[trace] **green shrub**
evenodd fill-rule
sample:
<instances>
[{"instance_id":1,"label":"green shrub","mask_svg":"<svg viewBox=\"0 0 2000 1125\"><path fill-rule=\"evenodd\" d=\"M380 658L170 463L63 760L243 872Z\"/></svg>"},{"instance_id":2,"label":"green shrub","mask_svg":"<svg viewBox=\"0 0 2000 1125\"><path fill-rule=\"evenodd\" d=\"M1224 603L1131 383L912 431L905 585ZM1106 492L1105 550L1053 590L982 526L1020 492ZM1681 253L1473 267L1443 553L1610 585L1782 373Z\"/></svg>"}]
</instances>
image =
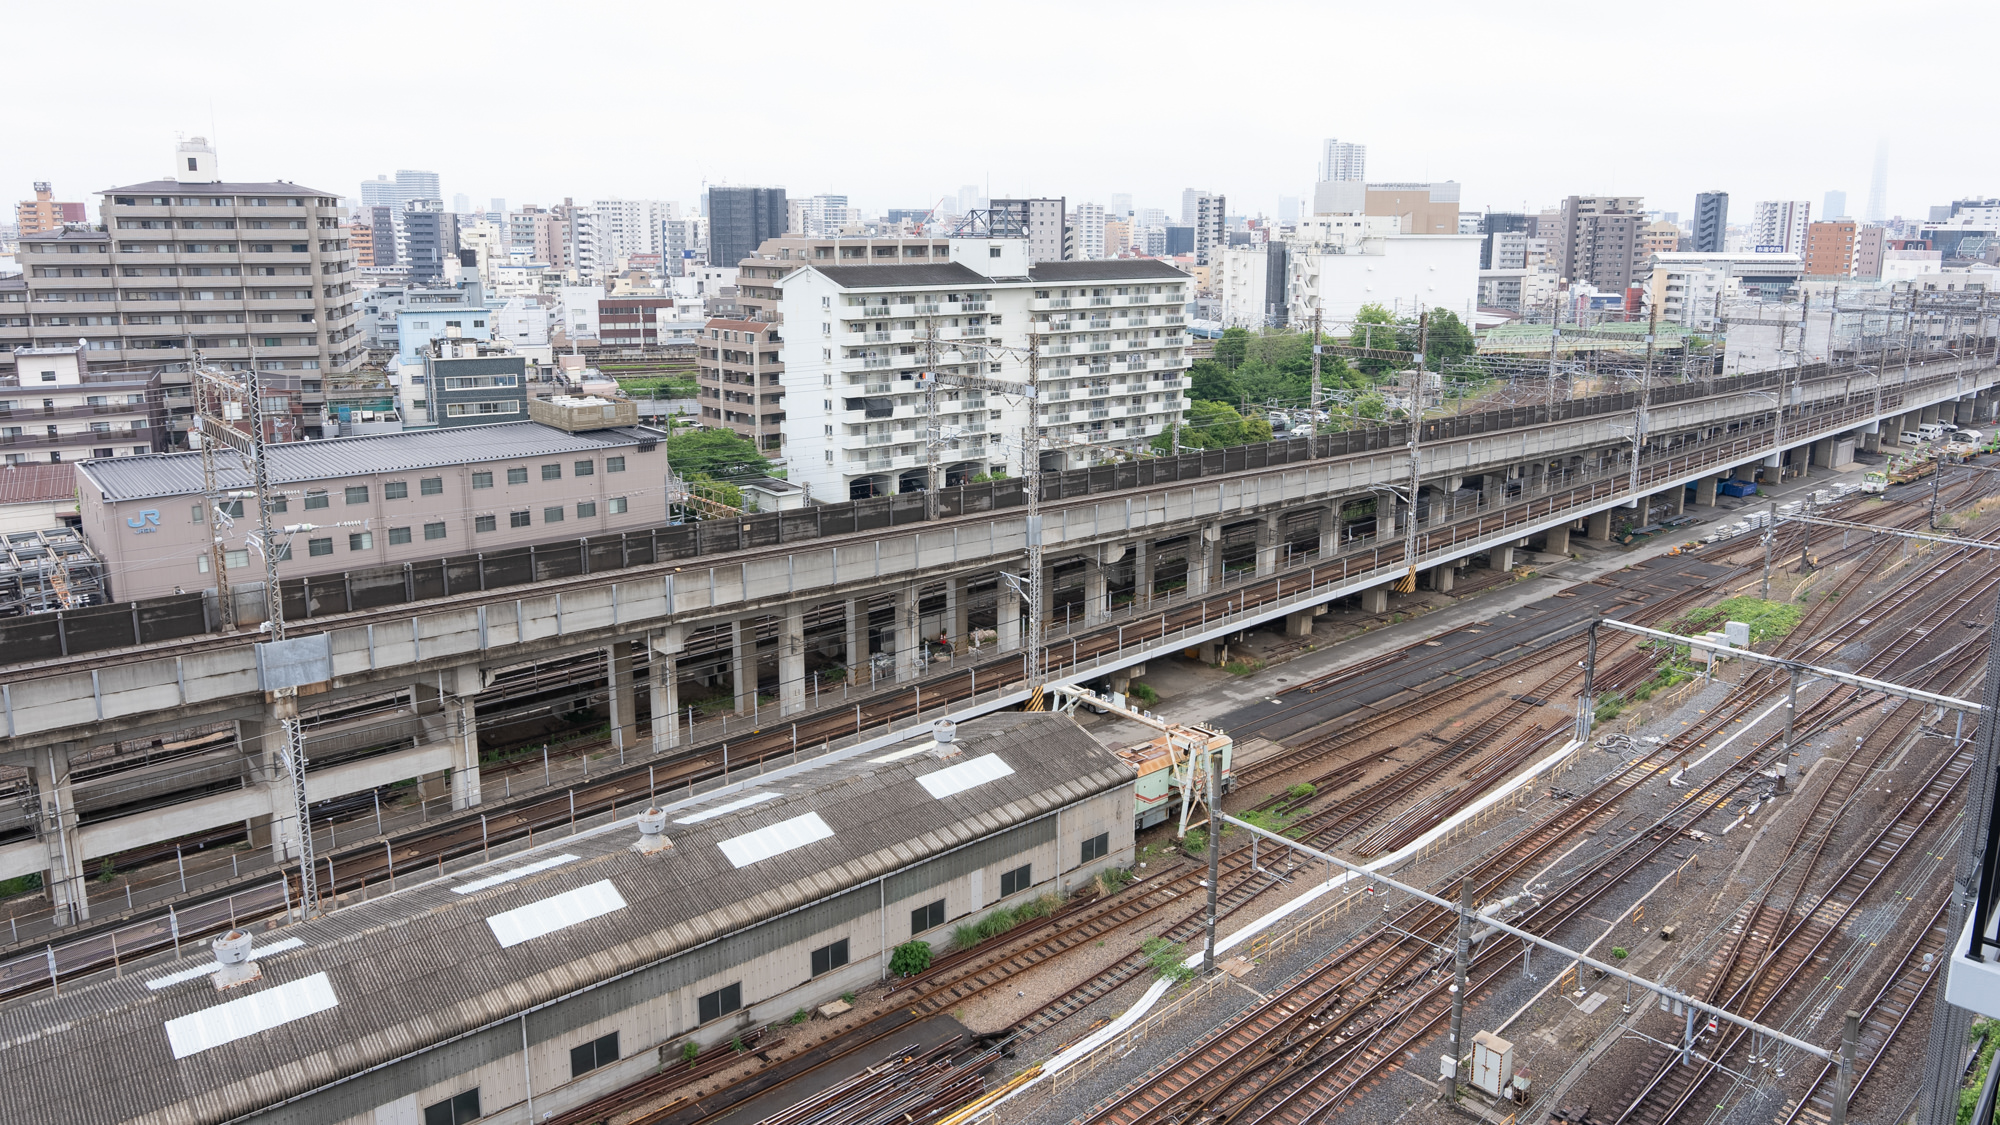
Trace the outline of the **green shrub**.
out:
<instances>
[{"instance_id":1,"label":"green shrub","mask_svg":"<svg viewBox=\"0 0 2000 1125\"><path fill-rule=\"evenodd\" d=\"M1128 694L1130 698L1145 706L1150 706L1157 703L1159 697L1157 691L1151 686L1142 682L1132 682L1129 687Z\"/></svg>"},{"instance_id":2,"label":"green shrub","mask_svg":"<svg viewBox=\"0 0 2000 1125\"><path fill-rule=\"evenodd\" d=\"M856 994L852 992L843 992L840 997L842 1002L851 1005L855 1003L856 998Z\"/></svg>"},{"instance_id":3,"label":"green shrub","mask_svg":"<svg viewBox=\"0 0 2000 1125\"><path fill-rule=\"evenodd\" d=\"M1285 792L1285 796L1295 800L1306 800L1315 797L1317 792L1315 784L1307 782L1302 782L1289 787Z\"/></svg>"},{"instance_id":4,"label":"green shrub","mask_svg":"<svg viewBox=\"0 0 2000 1125\"><path fill-rule=\"evenodd\" d=\"M1612 956L1616 959L1621 960L1626 958L1629 952L1625 947L1619 946L1614 946L1611 950Z\"/></svg>"},{"instance_id":5,"label":"green shrub","mask_svg":"<svg viewBox=\"0 0 2000 1125\"><path fill-rule=\"evenodd\" d=\"M690 1066L696 1061L701 1049L697 1042L690 1040L684 1043L680 1052L682 1060Z\"/></svg>"},{"instance_id":6,"label":"green shrub","mask_svg":"<svg viewBox=\"0 0 2000 1125\"><path fill-rule=\"evenodd\" d=\"M1290 816L1277 810L1253 810L1242 813L1240 819L1258 828L1281 835L1285 833L1290 826Z\"/></svg>"},{"instance_id":7,"label":"green shrub","mask_svg":"<svg viewBox=\"0 0 2000 1125\"><path fill-rule=\"evenodd\" d=\"M1161 977L1177 983L1185 982L1195 976L1195 971L1182 963L1187 955L1184 947L1163 937L1156 936L1141 942L1141 950L1146 956L1157 974Z\"/></svg>"},{"instance_id":8,"label":"green shrub","mask_svg":"<svg viewBox=\"0 0 2000 1125\"><path fill-rule=\"evenodd\" d=\"M740 1036L731 1038L729 1046L732 1051L740 1053L747 1050Z\"/></svg>"},{"instance_id":9,"label":"green shrub","mask_svg":"<svg viewBox=\"0 0 2000 1125\"><path fill-rule=\"evenodd\" d=\"M1727 598L1714 606L1691 611L1682 618L1680 632L1689 632L1719 629L1723 622L1738 621L1749 625L1753 645L1765 640L1783 637L1799 624L1804 614L1803 608L1795 603L1772 601L1749 596Z\"/></svg>"},{"instance_id":10,"label":"green shrub","mask_svg":"<svg viewBox=\"0 0 2000 1125\"><path fill-rule=\"evenodd\" d=\"M806 1022L811 1018L809 1013L806 1009L802 1008L796 1011L793 1016L789 1018L789 1023L795 1026Z\"/></svg>"},{"instance_id":11,"label":"green shrub","mask_svg":"<svg viewBox=\"0 0 2000 1125\"><path fill-rule=\"evenodd\" d=\"M927 970L932 963L934 954L930 944L922 940L912 940L896 946L893 950L890 965L891 973L900 976L910 976Z\"/></svg>"},{"instance_id":12,"label":"green shrub","mask_svg":"<svg viewBox=\"0 0 2000 1125\"><path fill-rule=\"evenodd\" d=\"M1976 1061L1961 1090L1957 1119L1958 1125L1969 1125L1977 1105L1978 1098L1994 1055L1996 1046L2000 1046L2000 1020L1980 1019L1974 1022L1969 1039L1984 1039L1977 1051Z\"/></svg>"},{"instance_id":13,"label":"green shrub","mask_svg":"<svg viewBox=\"0 0 2000 1125\"><path fill-rule=\"evenodd\" d=\"M1108 896L1121 890L1132 882L1135 877L1131 869L1119 868L1108 868L1097 873L1095 880L1096 890L1100 896Z\"/></svg>"}]
</instances>

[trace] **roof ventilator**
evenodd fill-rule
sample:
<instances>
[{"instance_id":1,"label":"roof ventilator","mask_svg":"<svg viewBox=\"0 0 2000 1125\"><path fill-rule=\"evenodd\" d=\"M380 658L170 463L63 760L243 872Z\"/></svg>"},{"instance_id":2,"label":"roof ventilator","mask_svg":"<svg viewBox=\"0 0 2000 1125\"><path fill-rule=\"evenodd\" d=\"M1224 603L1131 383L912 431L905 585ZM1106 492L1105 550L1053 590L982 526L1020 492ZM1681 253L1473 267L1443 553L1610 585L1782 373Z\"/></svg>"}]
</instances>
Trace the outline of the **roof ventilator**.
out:
<instances>
[{"instance_id":1,"label":"roof ventilator","mask_svg":"<svg viewBox=\"0 0 2000 1125\"><path fill-rule=\"evenodd\" d=\"M931 754L940 759L956 756L963 748L955 741L956 731L956 722L948 718L938 718L931 723L931 731L934 744Z\"/></svg>"},{"instance_id":2,"label":"roof ventilator","mask_svg":"<svg viewBox=\"0 0 2000 1125\"><path fill-rule=\"evenodd\" d=\"M218 970L210 978L218 990L223 990L261 978L261 970L258 964L250 959L253 941L252 935L233 928L212 942Z\"/></svg>"},{"instance_id":3,"label":"roof ventilator","mask_svg":"<svg viewBox=\"0 0 2000 1125\"><path fill-rule=\"evenodd\" d=\"M635 847L639 851L646 854L673 849L672 841L663 833L667 814L659 807L649 807L635 817L640 835Z\"/></svg>"}]
</instances>

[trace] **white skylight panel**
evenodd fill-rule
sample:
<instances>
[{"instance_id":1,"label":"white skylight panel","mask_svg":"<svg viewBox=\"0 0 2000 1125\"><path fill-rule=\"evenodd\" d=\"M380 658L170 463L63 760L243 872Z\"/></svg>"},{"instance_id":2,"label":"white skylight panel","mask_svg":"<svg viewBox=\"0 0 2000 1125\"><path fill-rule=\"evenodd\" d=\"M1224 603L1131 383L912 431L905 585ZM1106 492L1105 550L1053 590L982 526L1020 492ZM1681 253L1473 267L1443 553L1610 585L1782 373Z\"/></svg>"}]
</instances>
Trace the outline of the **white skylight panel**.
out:
<instances>
[{"instance_id":1,"label":"white skylight panel","mask_svg":"<svg viewBox=\"0 0 2000 1125\"><path fill-rule=\"evenodd\" d=\"M576 855L567 853L544 858L529 864L475 880L467 884L451 888L458 894L469 894L533 875L581 859Z\"/></svg>"},{"instance_id":2,"label":"white skylight panel","mask_svg":"<svg viewBox=\"0 0 2000 1125\"><path fill-rule=\"evenodd\" d=\"M488 917L486 921L501 947L511 947L533 939L625 908L627 903L610 880L601 880L592 884L555 895L531 904Z\"/></svg>"},{"instance_id":3,"label":"white skylight panel","mask_svg":"<svg viewBox=\"0 0 2000 1125\"><path fill-rule=\"evenodd\" d=\"M916 780L934 797L941 799L1010 775L1016 772L995 754L989 753L952 766L923 775Z\"/></svg>"},{"instance_id":4,"label":"white skylight panel","mask_svg":"<svg viewBox=\"0 0 2000 1125\"><path fill-rule=\"evenodd\" d=\"M244 1038L254 1036L336 1006L338 1002L326 973L319 973L164 1022L174 1058L179 1059Z\"/></svg>"},{"instance_id":5,"label":"white skylight panel","mask_svg":"<svg viewBox=\"0 0 2000 1125\"><path fill-rule=\"evenodd\" d=\"M193 968L146 980L146 987L152 990L159 990L187 981L210 975L217 971L217 965L211 961ZM272 955L303 946L304 942L297 938L285 938L267 945L254 946L249 958L253 962L264 956Z\"/></svg>"},{"instance_id":6,"label":"white skylight panel","mask_svg":"<svg viewBox=\"0 0 2000 1125\"><path fill-rule=\"evenodd\" d=\"M720 842L718 846L735 867L740 868L835 835L815 811L785 820Z\"/></svg>"},{"instance_id":7,"label":"white skylight panel","mask_svg":"<svg viewBox=\"0 0 2000 1125\"><path fill-rule=\"evenodd\" d=\"M884 764L891 763L933 751L938 746L934 740L927 740L914 746L895 751L886 755L869 759L870 764Z\"/></svg>"},{"instance_id":8,"label":"white skylight panel","mask_svg":"<svg viewBox=\"0 0 2000 1125\"><path fill-rule=\"evenodd\" d=\"M686 825L700 823L738 810L781 798L782 794L774 792L763 792L743 796L721 805L695 813L683 818L677 818L675 823Z\"/></svg>"}]
</instances>

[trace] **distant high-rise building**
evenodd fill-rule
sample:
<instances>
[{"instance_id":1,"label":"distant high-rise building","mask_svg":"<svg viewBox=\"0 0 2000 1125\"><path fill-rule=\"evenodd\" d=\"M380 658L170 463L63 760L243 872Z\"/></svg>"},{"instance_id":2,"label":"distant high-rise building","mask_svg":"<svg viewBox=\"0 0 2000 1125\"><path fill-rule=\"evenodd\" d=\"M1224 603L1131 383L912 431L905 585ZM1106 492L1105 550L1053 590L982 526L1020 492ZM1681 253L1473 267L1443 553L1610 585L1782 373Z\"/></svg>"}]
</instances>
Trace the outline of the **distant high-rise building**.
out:
<instances>
[{"instance_id":1,"label":"distant high-rise building","mask_svg":"<svg viewBox=\"0 0 2000 1125\"><path fill-rule=\"evenodd\" d=\"M1209 265L1219 263L1221 252L1227 245L1226 196L1204 193L1196 200L1196 220L1194 224L1194 251L1197 265Z\"/></svg>"},{"instance_id":2,"label":"distant high-rise building","mask_svg":"<svg viewBox=\"0 0 2000 1125\"><path fill-rule=\"evenodd\" d=\"M732 269L752 255L765 239L778 237L786 233L787 209L785 188L779 187L714 186L707 191L707 216L709 220L709 265Z\"/></svg>"},{"instance_id":3,"label":"distant high-rise building","mask_svg":"<svg viewBox=\"0 0 2000 1125\"><path fill-rule=\"evenodd\" d=\"M1761 201L1754 203L1750 235L1750 249L1758 253L1804 253L1810 221L1810 203L1803 200Z\"/></svg>"},{"instance_id":4,"label":"distant high-rise building","mask_svg":"<svg viewBox=\"0 0 2000 1125\"><path fill-rule=\"evenodd\" d=\"M1162 256L1174 256L1194 253L1195 245L1195 231L1194 224L1170 224L1163 228Z\"/></svg>"},{"instance_id":5,"label":"distant high-rise building","mask_svg":"<svg viewBox=\"0 0 2000 1125\"><path fill-rule=\"evenodd\" d=\"M1572 196L1565 198L1554 233L1537 231L1549 240L1550 252L1560 277L1574 284L1588 283L1602 292L1616 292L1637 284L1644 261L1642 231L1646 223L1642 197L1594 197Z\"/></svg>"},{"instance_id":6,"label":"distant high-rise building","mask_svg":"<svg viewBox=\"0 0 2000 1125\"><path fill-rule=\"evenodd\" d=\"M1112 218L1127 218L1133 214L1132 195L1128 193L1115 193L1111 195L1109 213Z\"/></svg>"},{"instance_id":7,"label":"distant high-rise building","mask_svg":"<svg viewBox=\"0 0 2000 1125\"><path fill-rule=\"evenodd\" d=\"M1062 197L1044 198L993 199L988 201L988 208L997 215L1006 216L1002 220L1017 223L1028 239L1028 255L1030 263L1064 260L1068 237L1066 199Z\"/></svg>"},{"instance_id":8,"label":"distant high-rise building","mask_svg":"<svg viewBox=\"0 0 2000 1125\"><path fill-rule=\"evenodd\" d=\"M1340 142L1329 137L1323 143L1317 178L1319 182L1336 181L1365 181L1365 145Z\"/></svg>"},{"instance_id":9,"label":"distant high-rise building","mask_svg":"<svg viewBox=\"0 0 2000 1125\"><path fill-rule=\"evenodd\" d=\"M395 175L399 196L398 202L406 203L412 200L442 200L438 173L428 171L399 169Z\"/></svg>"},{"instance_id":10,"label":"distant high-rise building","mask_svg":"<svg viewBox=\"0 0 2000 1125\"><path fill-rule=\"evenodd\" d=\"M1480 250L1480 269L1523 268L1523 265L1499 265L1496 258L1496 235L1519 233L1525 234L1533 225L1533 218L1525 213L1490 212L1482 215L1478 232L1484 237Z\"/></svg>"},{"instance_id":11,"label":"distant high-rise building","mask_svg":"<svg viewBox=\"0 0 2000 1125\"><path fill-rule=\"evenodd\" d=\"M453 196L453 203L452 212L460 214L466 214L471 212L471 200L468 194L458 193Z\"/></svg>"},{"instance_id":12,"label":"distant high-rise building","mask_svg":"<svg viewBox=\"0 0 2000 1125\"><path fill-rule=\"evenodd\" d=\"M1192 227L1195 223L1197 218L1198 200L1208 194L1204 189L1186 188L1183 192L1180 225Z\"/></svg>"},{"instance_id":13,"label":"distant high-rise building","mask_svg":"<svg viewBox=\"0 0 2000 1125\"><path fill-rule=\"evenodd\" d=\"M23 236L58 230L67 222L86 222L88 217L86 206L83 202L64 202L52 200L52 185L48 182L34 182L35 199L18 202L16 210L18 233Z\"/></svg>"},{"instance_id":14,"label":"distant high-rise building","mask_svg":"<svg viewBox=\"0 0 2000 1125\"><path fill-rule=\"evenodd\" d=\"M1106 257L1106 211L1102 204L1081 201L1069 214L1069 224L1074 233L1077 259L1094 260Z\"/></svg>"},{"instance_id":15,"label":"distant high-rise building","mask_svg":"<svg viewBox=\"0 0 2000 1125\"><path fill-rule=\"evenodd\" d=\"M489 214L496 214L504 216L507 211L507 202L504 198L498 197L494 197L489 200L488 209Z\"/></svg>"},{"instance_id":16,"label":"distant high-rise building","mask_svg":"<svg viewBox=\"0 0 2000 1125\"><path fill-rule=\"evenodd\" d=\"M399 207L388 202L364 208L369 217L369 237L370 244L369 265L373 267L393 267L400 264L396 237L397 221L395 214Z\"/></svg>"},{"instance_id":17,"label":"distant high-rise building","mask_svg":"<svg viewBox=\"0 0 2000 1125\"><path fill-rule=\"evenodd\" d=\"M661 253L662 223L667 220L678 218L678 204L670 201L654 200L631 200L612 198L593 201L591 209L595 216L600 240L599 251L604 257L604 266L614 266L618 258L639 254Z\"/></svg>"},{"instance_id":18,"label":"distant high-rise building","mask_svg":"<svg viewBox=\"0 0 2000 1125\"><path fill-rule=\"evenodd\" d=\"M860 219L859 209L850 206L845 194L819 194L797 202L800 212L800 224L791 233L816 238L832 237L839 234L844 227Z\"/></svg>"},{"instance_id":19,"label":"distant high-rise building","mask_svg":"<svg viewBox=\"0 0 2000 1125\"><path fill-rule=\"evenodd\" d=\"M978 185L968 184L962 185L956 198L957 210L960 215L968 214L972 211L986 209L988 201Z\"/></svg>"},{"instance_id":20,"label":"distant high-rise building","mask_svg":"<svg viewBox=\"0 0 2000 1125\"><path fill-rule=\"evenodd\" d=\"M1866 219L1871 223L1881 223L1888 217L1887 202L1887 182L1888 142L1885 138L1878 143L1874 162L1868 199Z\"/></svg>"},{"instance_id":21,"label":"distant high-rise building","mask_svg":"<svg viewBox=\"0 0 2000 1125\"><path fill-rule=\"evenodd\" d=\"M1859 267L1858 224L1851 219L1842 220L1813 222L1808 225L1803 254L1803 275L1819 277L1855 277Z\"/></svg>"},{"instance_id":22,"label":"distant high-rise building","mask_svg":"<svg viewBox=\"0 0 2000 1125\"><path fill-rule=\"evenodd\" d=\"M1847 192L1839 190L1829 190L1824 196L1822 212L1822 219L1830 221L1847 217Z\"/></svg>"},{"instance_id":23,"label":"distant high-rise building","mask_svg":"<svg viewBox=\"0 0 2000 1125\"><path fill-rule=\"evenodd\" d=\"M454 217L443 211L434 200L420 199L405 203L402 219L405 231L410 277L413 282L435 281L443 275L446 258L458 250Z\"/></svg>"},{"instance_id":24,"label":"distant high-rise building","mask_svg":"<svg viewBox=\"0 0 2000 1125\"><path fill-rule=\"evenodd\" d=\"M1728 192L1712 191L1697 194L1693 222L1693 247L1695 252L1708 253L1719 253L1725 250L1729 202Z\"/></svg>"},{"instance_id":25,"label":"distant high-rise building","mask_svg":"<svg viewBox=\"0 0 2000 1125\"><path fill-rule=\"evenodd\" d=\"M1300 197L1294 196L1280 195L1278 202L1278 221L1282 224L1292 224L1298 221L1300 209Z\"/></svg>"},{"instance_id":26,"label":"distant high-rise building","mask_svg":"<svg viewBox=\"0 0 2000 1125\"><path fill-rule=\"evenodd\" d=\"M360 186L360 196L363 207L369 207L380 205L398 205L401 201L398 185L386 175L379 175L373 179L363 181Z\"/></svg>"}]
</instances>

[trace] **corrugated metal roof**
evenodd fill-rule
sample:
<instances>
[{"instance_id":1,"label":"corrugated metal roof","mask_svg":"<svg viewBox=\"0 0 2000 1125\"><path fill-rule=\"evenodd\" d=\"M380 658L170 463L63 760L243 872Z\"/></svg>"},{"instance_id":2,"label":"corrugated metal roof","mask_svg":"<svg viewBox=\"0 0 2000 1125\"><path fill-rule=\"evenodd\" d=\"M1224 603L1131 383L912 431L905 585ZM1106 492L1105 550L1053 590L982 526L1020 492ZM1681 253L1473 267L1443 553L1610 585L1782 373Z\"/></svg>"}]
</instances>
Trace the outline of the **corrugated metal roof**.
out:
<instances>
[{"instance_id":1,"label":"corrugated metal roof","mask_svg":"<svg viewBox=\"0 0 2000 1125\"><path fill-rule=\"evenodd\" d=\"M742 796L712 808L694 813L686 817L678 818L673 822L679 824L694 824L703 822L725 814L768 801L779 799L783 795L775 792L763 792Z\"/></svg>"},{"instance_id":2,"label":"corrugated metal roof","mask_svg":"<svg viewBox=\"0 0 2000 1125\"><path fill-rule=\"evenodd\" d=\"M743 868L834 836L834 832L816 812L809 812L719 842L718 847L736 868Z\"/></svg>"},{"instance_id":3,"label":"corrugated metal roof","mask_svg":"<svg viewBox=\"0 0 2000 1125\"><path fill-rule=\"evenodd\" d=\"M627 902L610 880L600 880L591 884L554 895L542 900L488 917L486 921L495 938L504 949L626 908Z\"/></svg>"},{"instance_id":4,"label":"corrugated metal roof","mask_svg":"<svg viewBox=\"0 0 2000 1125\"><path fill-rule=\"evenodd\" d=\"M454 892L460 894L470 894L548 870L581 859L577 855L565 853L541 859L523 866L480 878L453 888Z\"/></svg>"},{"instance_id":5,"label":"corrugated metal roof","mask_svg":"<svg viewBox=\"0 0 2000 1125\"><path fill-rule=\"evenodd\" d=\"M1139 259L1135 258L1076 261L1045 261L1030 267L1030 277L1033 281L1048 283L1152 279L1177 281L1189 280L1191 276L1167 262L1156 259Z\"/></svg>"},{"instance_id":6,"label":"corrugated metal roof","mask_svg":"<svg viewBox=\"0 0 2000 1125\"><path fill-rule=\"evenodd\" d=\"M169 1020L163 1025L175 1059L180 1059L262 1033L335 1007L339 1003L327 974L322 972Z\"/></svg>"},{"instance_id":7,"label":"corrugated metal roof","mask_svg":"<svg viewBox=\"0 0 2000 1125\"><path fill-rule=\"evenodd\" d=\"M268 447L272 482L281 485L335 480L368 474L621 449L664 439L664 433L642 426L571 433L535 422L521 422L455 427L275 444ZM188 452L98 459L78 463L79 476L111 502L197 494L203 490L200 453ZM218 481L225 488L244 488L251 483L249 471L232 452L219 459Z\"/></svg>"},{"instance_id":8,"label":"corrugated metal roof","mask_svg":"<svg viewBox=\"0 0 2000 1125\"><path fill-rule=\"evenodd\" d=\"M78 486L77 475L78 463L25 463L0 467L0 504L51 502L73 497Z\"/></svg>"},{"instance_id":9,"label":"corrugated metal roof","mask_svg":"<svg viewBox=\"0 0 2000 1125\"><path fill-rule=\"evenodd\" d=\"M674 831L670 850L641 854L632 821L564 838L475 873L500 875L560 853L582 858L470 894L454 893L464 876L421 884L278 931L306 942L304 948L256 953L263 978L240 986L250 999L324 976L329 990L294 989L303 999L337 997L338 1006L303 1014L312 1004L281 1004L285 1022L183 1054L164 1026L217 1007L215 992L199 982L154 991L142 971L0 1006L0 1054L9 1066L11 1119L58 1125L135 1120L185 1123L223 1121L348 1080L446 1041L512 1020L525 1010L691 955L724 955L715 942L1019 825L1031 825L1083 797L1132 785L1134 772L1064 715L1016 712L962 724L957 735L966 755L1002 754L1015 773L940 800L918 781L938 768L927 756L881 765L856 754L838 755L758 779L758 789L784 796ZM607 884L625 906L556 929L504 946L487 921L599 884ZM739 869L725 857L719 843L809 814L817 814L833 834ZM160 968L212 968L205 955ZM212 1015L181 1027L208 1028Z\"/></svg>"},{"instance_id":10,"label":"corrugated metal roof","mask_svg":"<svg viewBox=\"0 0 2000 1125\"><path fill-rule=\"evenodd\" d=\"M844 288L889 288L949 285L984 286L994 281L959 262L939 263L847 266L813 266L813 268Z\"/></svg>"}]
</instances>

